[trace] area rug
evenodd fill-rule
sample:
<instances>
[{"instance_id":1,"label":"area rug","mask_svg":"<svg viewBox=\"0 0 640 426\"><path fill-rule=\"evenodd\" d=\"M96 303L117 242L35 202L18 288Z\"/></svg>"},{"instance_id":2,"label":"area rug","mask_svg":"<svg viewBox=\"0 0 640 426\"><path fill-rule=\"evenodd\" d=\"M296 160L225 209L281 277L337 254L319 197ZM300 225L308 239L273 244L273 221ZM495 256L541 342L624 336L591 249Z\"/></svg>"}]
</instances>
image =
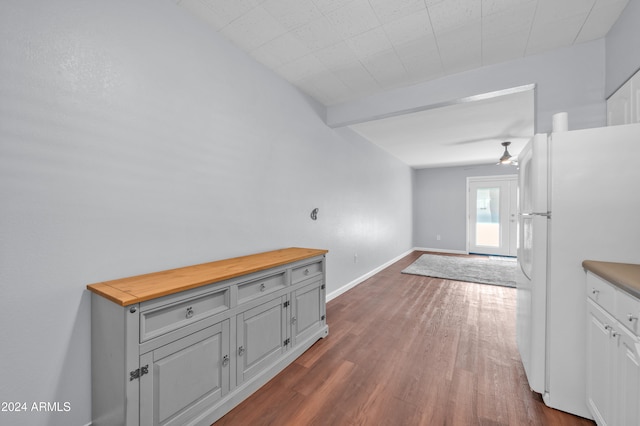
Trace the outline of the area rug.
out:
<instances>
[{"instance_id":1,"label":"area rug","mask_svg":"<svg viewBox=\"0 0 640 426\"><path fill-rule=\"evenodd\" d=\"M512 287L516 287L516 273L517 263L514 258L486 257L478 258L472 257L448 256L424 254L408 267L401 272L407 274L427 276L452 280Z\"/></svg>"}]
</instances>

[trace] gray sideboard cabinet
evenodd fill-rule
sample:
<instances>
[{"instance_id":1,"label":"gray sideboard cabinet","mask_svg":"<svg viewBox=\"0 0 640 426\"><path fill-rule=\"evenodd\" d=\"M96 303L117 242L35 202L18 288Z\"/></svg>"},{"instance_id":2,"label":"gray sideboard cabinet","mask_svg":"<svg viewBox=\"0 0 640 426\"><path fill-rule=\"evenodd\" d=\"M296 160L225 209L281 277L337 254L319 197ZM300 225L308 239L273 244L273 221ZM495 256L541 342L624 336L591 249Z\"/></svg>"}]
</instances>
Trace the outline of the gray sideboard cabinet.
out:
<instances>
[{"instance_id":1,"label":"gray sideboard cabinet","mask_svg":"<svg viewBox=\"0 0 640 426\"><path fill-rule=\"evenodd\" d=\"M329 335L326 320L326 249L287 248L273 251L88 285L92 299L91 345L92 349L92 414L94 426L109 425L141 426L146 425L210 425L271 379L318 340Z\"/></svg>"}]
</instances>

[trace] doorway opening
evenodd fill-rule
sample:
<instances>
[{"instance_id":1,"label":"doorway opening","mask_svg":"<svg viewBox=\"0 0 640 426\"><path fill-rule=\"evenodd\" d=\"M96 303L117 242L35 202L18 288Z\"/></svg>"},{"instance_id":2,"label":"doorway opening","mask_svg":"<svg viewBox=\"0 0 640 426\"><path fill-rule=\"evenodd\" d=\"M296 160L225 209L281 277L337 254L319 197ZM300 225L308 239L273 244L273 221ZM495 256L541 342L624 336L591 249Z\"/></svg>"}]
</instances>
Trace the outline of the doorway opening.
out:
<instances>
[{"instance_id":1,"label":"doorway opening","mask_svg":"<svg viewBox=\"0 0 640 426\"><path fill-rule=\"evenodd\" d=\"M516 218L517 200L517 175L512 175L477 177L467 177L468 196L467 205L467 249L469 253L515 257L517 252L517 222Z\"/></svg>"}]
</instances>

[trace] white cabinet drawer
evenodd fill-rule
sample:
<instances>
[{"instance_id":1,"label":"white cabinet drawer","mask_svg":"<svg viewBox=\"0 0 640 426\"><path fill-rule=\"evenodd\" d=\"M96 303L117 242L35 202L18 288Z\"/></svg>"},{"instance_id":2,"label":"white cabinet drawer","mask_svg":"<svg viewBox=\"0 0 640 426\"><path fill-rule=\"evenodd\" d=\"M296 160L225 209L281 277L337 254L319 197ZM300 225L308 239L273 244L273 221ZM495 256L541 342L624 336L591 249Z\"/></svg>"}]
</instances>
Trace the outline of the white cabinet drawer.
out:
<instances>
[{"instance_id":1,"label":"white cabinet drawer","mask_svg":"<svg viewBox=\"0 0 640 426\"><path fill-rule=\"evenodd\" d=\"M238 304L240 304L272 292L285 287L286 285L285 273L283 272L276 275L269 276L259 279L238 285Z\"/></svg>"},{"instance_id":2,"label":"white cabinet drawer","mask_svg":"<svg viewBox=\"0 0 640 426\"><path fill-rule=\"evenodd\" d=\"M587 296L607 311L613 314L615 303L615 295L616 291L614 287L599 277L590 272L587 275L587 287L586 285Z\"/></svg>"},{"instance_id":3,"label":"white cabinet drawer","mask_svg":"<svg viewBox=\"0 0 640 426\"><path fill-rule=\"evenodd\" d=\"M617 320L637 336L639 333L638 323L640 315L640 300L637 299L619 290L616 295L616 307L614 312Z\"/></svg>"},{"instance_id":4,"label":"white cabinet drawer","mask_svg":"<svg viewBox=\"0 0 640 426\"><path fill-rule=\"evenodd\" d=\"M294 284L315 276L321 275L323 272L323 264L322 260L317 262L301 266L293 269L292 272L292 283Z\"/></svg>"},{"instance_id":5,"label":"white cabinet drawer","mask_svg":"<svg viewBox=\"0 0 640 426\"><path fill-rule=\"evenodd\" d=\"M174 330L223 311L229 308L230 301L229 288L226 287L217 291L177 302L172 304L141 312L140 319L140 342L142 342Z\"/></svg>"}]
</instances>

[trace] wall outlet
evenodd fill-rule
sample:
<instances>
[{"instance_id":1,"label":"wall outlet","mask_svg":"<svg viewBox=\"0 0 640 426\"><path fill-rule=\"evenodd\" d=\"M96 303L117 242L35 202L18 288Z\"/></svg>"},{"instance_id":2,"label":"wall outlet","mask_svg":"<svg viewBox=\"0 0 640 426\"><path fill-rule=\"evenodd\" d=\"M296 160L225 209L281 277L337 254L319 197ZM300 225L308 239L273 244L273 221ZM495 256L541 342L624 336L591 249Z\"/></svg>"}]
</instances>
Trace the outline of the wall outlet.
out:
<instances>
[{"instance_id":1,"label":"wall outlet","mask_svg":"<svg viewBox=\"0 0 640 426\"><path fill-rule=\"evenodd\" d=\"M437 234L436 238L439 242L441 239L441 235L439 234Z\"/></svg>"},{"instance_id":2,"label":"wall outlet","mask_svg":"<svg viewBox=\"0 0 640 426\"><path fill-rule=\"evenodd\" d=\"M358 257L357 253L354 253L354 263L357 263L358 261Z\"/></svg>"}]
</instances>

